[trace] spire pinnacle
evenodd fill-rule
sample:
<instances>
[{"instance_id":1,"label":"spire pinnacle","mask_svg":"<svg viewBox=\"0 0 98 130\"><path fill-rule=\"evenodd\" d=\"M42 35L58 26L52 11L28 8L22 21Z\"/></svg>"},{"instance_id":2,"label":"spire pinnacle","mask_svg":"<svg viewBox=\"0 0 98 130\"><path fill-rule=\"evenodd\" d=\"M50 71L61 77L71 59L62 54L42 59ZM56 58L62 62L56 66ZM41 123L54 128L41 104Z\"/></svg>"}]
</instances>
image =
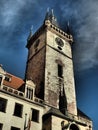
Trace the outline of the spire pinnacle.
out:
<instances>
[{"instance_id":1,"label":"spire pinnacle","mask_svg":"<svg viewBox=\"0 0 98 130\"><path fill-rule=\"evenodd\" d=\"M47 8L46 17L45 15L45 20L44 21L48 20L53 24L58 27L58 25L55 15L54 17L54 13L53 9L49 10L51 9Z\"/></svg>"},{"instance_id":2,"label":"spire pinnacle","mask_svg":"<svg viewBox=\"0 0 98 130\"><path fill-rule=\"evenodd\" d=\"M29 41L33 34L32 35L33 26L33 24L30 29L29 35L27 39L27 41Z\"/></svg>"},{"instance_id":3,"label":"spire pinnacle","mask_svg":"<svg viewBox=\"0 0 98 130\"><path fill-rule=\"evenodd\" d=\"M49 6L47 9L47 14L49 11Z\"/></svg>"},{"instance_id":4,"label":"spire pinnacle","mask_svg":"<svg viewBox=\"0 0 98 130\"><path fill-rule=\"evenodd\" d=\"M54 13L52 8L51 10L51 13L54 18Z\"/></svg>"},{"instance_id":5,"label":"spire pinnacle","mask_svg":"<svg viewBox=\"0 0 98 130\"><path fill-rule=\"evenodd\" d=\"M70 25L69 21L67 22L66 33L70 35L71 33L70 29Z\"/></svg>"},{"instance_id":6,"label":"spire pinnacle","mask_svg":"<svg viewBox=\"0 0 98 130\"><path fill-rule=\"evenodd\" d=\"M49 8L48 6L45 18L45 20L48 20L49 18Z\"/></svg>"}]
</instances>

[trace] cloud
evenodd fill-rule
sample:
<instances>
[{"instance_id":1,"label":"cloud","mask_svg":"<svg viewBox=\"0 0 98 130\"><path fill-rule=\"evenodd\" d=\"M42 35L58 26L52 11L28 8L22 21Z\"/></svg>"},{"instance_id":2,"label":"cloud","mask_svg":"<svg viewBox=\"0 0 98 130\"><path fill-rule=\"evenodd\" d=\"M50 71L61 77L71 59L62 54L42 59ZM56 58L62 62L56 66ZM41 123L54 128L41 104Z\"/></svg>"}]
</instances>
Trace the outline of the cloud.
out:
<instances>
[{"instance_id":1,"label":"cloud","mask_svg":"<svg viewBox=\"0 0 98 130\"><path fill-rule=\"evenodd\" d=\"M74 68L78 71L85 70L85 69L89 69L97 65L98 65L98 60L97 62L98 56L98 28L97 30L98 24L98 7L97 9L98 1L96 0L89 0L89 2L85 0L79 1L81 0L73 2L71 1L69 1L65 4L67 5L61 5L62 15L63 18L69 20L71 24L71 28L73 32L74 38L74 42L75 42L73 46L74 46L73 53L74 61L76 68Z\"/></svg>"},{"instance_id":2,"label":"cloud","mask_svg":"<svg viewBox=\"0 0 98 130\"><path fill-rule=\"evenodd\" d=\"M75 44L74 42L73 46L73 53L75 68L78 72L79 71L91 68L97 65L98 65L98 60L97 62L98 56L98 51L97 53L98 47L98 28L97 30L98 24L98 11L97 7L98 3L97 0L89 0L89 2L85 0L75 0L73 3L73 0L59 1L56 0L47 2L44 0L14 0L5 1L7 0L1 0L0 3L0 40L0 50L4 50L5 52L9 50L10 51L14 54L15 53L16 54L21 52L25 49L26 41L29 31L30 28L33 24L33 32L35 32L42 24L47 8L49 7L54 9L54 12L57 17L58 21L65 31L66 29L66 24L69 19L70 22L71 30L74 37ZM20 54L24 57L24 53Z\"/></svg>"},{"instance_id":3,"label":"cloud","mask_svg":"<svg viewBox=\"0 0 98 130\"><path fill-rule=\"evenodd\" d=\"M79 24L76 30L77 30L76 39L77 39L76 42L77 42L75 46L77 46L75 50L74 51L74 57L79 60L75 60L76 63L78 63L78 68L80 69L81 66L81 69L88 69L93 67L97 65L98 65L98 60L97 62L98 56L98 28L97 30L98 24L98 9L97 7L98 3L96 0L95 2L91 0L91 1L83 3L82 4L82 9L79 10L80 12L81 17L80 22L78 20L78 24Z\"/></svg>"}]
</instances>

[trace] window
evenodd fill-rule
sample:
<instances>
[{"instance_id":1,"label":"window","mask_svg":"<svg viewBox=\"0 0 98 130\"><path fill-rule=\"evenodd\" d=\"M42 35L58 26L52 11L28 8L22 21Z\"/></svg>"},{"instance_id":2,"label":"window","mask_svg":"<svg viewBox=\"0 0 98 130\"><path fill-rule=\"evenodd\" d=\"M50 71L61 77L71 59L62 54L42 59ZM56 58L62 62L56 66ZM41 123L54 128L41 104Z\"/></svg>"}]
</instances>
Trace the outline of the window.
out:
<instances>
[{"instance_id":1,"label":"window","mask_svg":"<svg viewBox=\"0 0 98 130\"><path fill-rule=\"evenodd\" d=\"M33 97L33 89L32 89L28 87L27 88L26 98L32 99Z\"/></svg>"},{"instance_id":2,"label":"window","mask_svg":"<svg viewBox=\"0 0 98 130\"><path fill-rule=\"evenodd\" d=\"M63 68L59 63L58 66L58 77L61 77L62 79L63 75Z\"/></svg>"},{"instance_id":3,"label":"window","mask_svg":"<svg viewBox=\"0 0 98 130\"><path fill-rule=\"evenodd\" d=\"M35 122L38 122L39 120L39 111L35 109L32 109L32 116L31 120Z\"/></svg>"},{"instance_id":4,"label":"window","mask_svg":"<svg viewBox=\"0 0 98 130\"><path fill-rule=\"evenodd\" d=\"M6 110L7 100L3 98L0 97L0 111L5 112Z\"/></svg>"},{"instance_id":5,"label":"window","mask_svg":"<svg viewBox=\"0 0 98 130\"><path fill-rule=\"evenodd\" d=\"M0 76L0 86L2 81L2 76Z\"/></svg>"},{"instance_id":6,"label":"window","mask_svg":"<svg viewBox=\"0 0 98 130\"><path fill-rule=\"evenodd\" d=\"M79 130L78 126L74 124L71 124L69 130Z\"/></svg>"},{"instance_id":7,"label":"window","mask_svg":"<svg viewBox=\"0 0 98 130\"><path fill-rule=\"evenodd\" d=\"M19 117L23 117L22 116L23 105L16 103L15 104L14 115Z\"/></svg>"},{"instance_id":8,"label":"window","mask_svg":"<svg viewBox=\"0 0 98 130\"><path fill-rule=\"evenodd\" d=\"M5 78L6 81L10 82L11 81L11 77L7 76Z\"/></svg>"},{"instance_id":9,"label":"window","mask_svg":"<svg viewBox=\"0 0 98 130\"><path fill-rule=\"evenodd\" d=\"M3 126L4 125L0 123L0 130L2 130Z\"/></svg>"},{"instance_id":10,"label":"window","mask_svg":"<svg viewBox=\"0 0 98 130\"><path fill-rule=\"evenodd\" d=\"M20 130L20 128L14 127L12 125L11 130Z\"/></svg>"}]
</instances>

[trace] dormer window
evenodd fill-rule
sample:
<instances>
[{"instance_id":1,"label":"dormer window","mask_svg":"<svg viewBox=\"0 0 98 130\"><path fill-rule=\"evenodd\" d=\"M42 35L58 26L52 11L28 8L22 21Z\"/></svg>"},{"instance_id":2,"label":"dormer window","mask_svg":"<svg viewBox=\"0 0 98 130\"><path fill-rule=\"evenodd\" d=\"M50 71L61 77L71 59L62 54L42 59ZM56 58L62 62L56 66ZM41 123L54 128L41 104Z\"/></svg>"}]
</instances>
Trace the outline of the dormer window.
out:
<instances>
[{"instance_id":1,"label":"dormer window","mask_svg":"<svg viewBox=\"0 0 98 130\"><path fill-rule=\"evenodd\" d=\"M5 79L6 81L10 82L11 81L11 77L10 76L6 76Z\"/></svg>"},{"instance_id":2,"label":"dormer window","mask_svg":"<svg viewBox=\"0 0 98 130\"><path fill-rule=\"evenodd\" d=\"M33 100L35 91L35 85L32 80L27 80L26 83L25 93L25 97L31 100Z\"/></svg>"},{"instance_id":3,"label":"dormer window","mask_svg":"<svg viewBox=\"0 0 98 130\"><path fill-rule=\"evenodd\" d=\"M32 100L33 98L33 89L28 87L27 88L26 98L28 98Z\"/></svg>"}]
</instances>

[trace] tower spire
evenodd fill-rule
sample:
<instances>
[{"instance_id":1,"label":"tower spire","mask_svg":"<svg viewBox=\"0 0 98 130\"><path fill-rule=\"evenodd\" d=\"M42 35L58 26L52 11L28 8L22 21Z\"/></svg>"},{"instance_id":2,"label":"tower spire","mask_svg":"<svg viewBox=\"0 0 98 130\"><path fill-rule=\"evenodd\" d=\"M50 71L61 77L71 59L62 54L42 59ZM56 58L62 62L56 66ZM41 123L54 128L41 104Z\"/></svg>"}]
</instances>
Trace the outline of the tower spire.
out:
<instances>
[{"instance_id":1,"label":"tower spire","mask_svg":"<svg viewBox=\"0 0 98 130\"><path fill-rule=\"evenodd\" d=\"M47 10L44 22L47 20L48 20L54 25L58 27L58 25L56 17L54 16L54 12L52 8L51 11L48 7Z\"/></svg>"},{"instance_id":2,"label":"tower spire","mask_svg":"<svg viewBox=\"0 0 98 130\"><path fill-rule=\"evenodd\" d=\"M45 18L45 20L48 20L49 18L49 8L48 6Z\"/></svg>"},{"instance_id":3,"label":"tower spire","mask_svg":"<svg viewBox=\"0 0 98 130\"><path fill-rule=\"evenodd\" d=\"M30 40L33 34L32 35L33 26L33 24L30 29L30 30L27 40L28 42Z\"/></svg>"},{"instance_id":4,"label":"tower spire","mask_svg":"<svg viewBox=\"0 0 98 130\"><path fill-rule=\"evenodd\" d=\"M54 12L52 8L51 11L52 18L54 18Z\"/></svg>"},{"instance_id":5,"label":"tower spire","mask_svg":"<svg viewBox=\"0 0 98 130\"><path fill-rule=\"evenodd\" d=\"M67 23L66 32L69 36L71 33L70 29L70 25L69 20Z\"/></svg>"}]
</instances>

